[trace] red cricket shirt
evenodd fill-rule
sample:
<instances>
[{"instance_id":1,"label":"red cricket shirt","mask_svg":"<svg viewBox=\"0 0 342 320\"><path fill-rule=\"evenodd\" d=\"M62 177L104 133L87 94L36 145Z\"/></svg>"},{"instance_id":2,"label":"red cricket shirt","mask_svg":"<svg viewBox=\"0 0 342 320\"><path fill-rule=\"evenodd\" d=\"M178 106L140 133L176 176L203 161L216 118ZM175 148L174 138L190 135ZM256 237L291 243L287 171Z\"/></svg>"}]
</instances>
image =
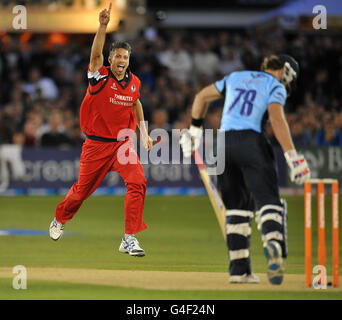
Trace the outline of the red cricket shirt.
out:
<instances>
[{"instance_id":1,"label":"red cricket shirt","mask_svg":"<svg viewBox=\"0 0 342 320\"><path fill-rule=\"evenodd\" d=\"M136 130L137 120L133 108L133 103L140 97L140 79L127 69L125 77L119 81L114 75L109 67L102 66L98 71L94 72L88 71L88 77L89 83L87 92L81 106L80 113L80 121L81 129L84 134L107 138L117 139L120 130L127 129Z\"/></svg>"}]
</instances>

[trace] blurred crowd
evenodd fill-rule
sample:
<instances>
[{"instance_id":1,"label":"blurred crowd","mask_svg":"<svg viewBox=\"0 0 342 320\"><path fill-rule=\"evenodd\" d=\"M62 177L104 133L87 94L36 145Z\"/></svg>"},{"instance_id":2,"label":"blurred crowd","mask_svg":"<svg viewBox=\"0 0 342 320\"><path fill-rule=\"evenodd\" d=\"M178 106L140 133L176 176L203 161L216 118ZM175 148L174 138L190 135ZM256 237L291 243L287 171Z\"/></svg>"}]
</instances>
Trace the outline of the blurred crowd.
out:
<instances>
[{"instance_id":1,"label":"blurred crowd","mask_svg":"<svg viewBox=\"0 0 342 320\"><path fill-rule=\"evenodd\" d=\"M273 53L289 53L299 60L301 69L296 91L292 93L286 105L286 113L296 147L309 146L342 146L342 38L334 35L327 36L308 34L284 35L281 31L269 35L223 30L207 31L193 30L187 31L158 29L150 22L137 34L131 34L125 31L125 24L123 20L118 31L108 36L104 52L106 62L110 42L116 40L128 40L133 48L130 64L131 69L142 81L141 98L149 128L180 129L189 127L191 116L190 110L195 94L203 87L231 72L244 69L259 70L263 56ZM91 45L94 35L65 35L57 34L41 35L0 33L0 80L0 144L14 143L29 147L80 147L85 138L79 127L79 109L87 88L87 72ZM210 105L206 121L206 127L215 129L219 128L223 104L223 99ZM277 144L269 125L266 132L273 143Z\"/></svg>"}]
</instances>

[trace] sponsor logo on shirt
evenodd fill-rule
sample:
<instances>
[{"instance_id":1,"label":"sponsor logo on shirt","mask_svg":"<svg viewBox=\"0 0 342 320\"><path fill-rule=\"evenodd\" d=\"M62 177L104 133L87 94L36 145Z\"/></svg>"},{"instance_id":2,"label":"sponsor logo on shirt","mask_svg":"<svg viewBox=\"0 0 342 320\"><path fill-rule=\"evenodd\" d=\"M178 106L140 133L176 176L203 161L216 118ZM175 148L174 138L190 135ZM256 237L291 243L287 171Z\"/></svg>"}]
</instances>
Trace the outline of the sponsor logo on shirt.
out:
<instances>
[{"instance_id":1,"label":"sponsor logo on shirt","mask_svg":"<svg viewBox=\"0 0 342 320\"><path fill-rule=\"evenodd\" d=\"M114 94L114 97L109 97L110 104L111 103L126 106L132 106L133 102L133 97L129 96L120 95L118 94Z\"/></svg>"},{"instance_id":2,"label":"sponsor logo on shirt","mask_svg":"<svg viewBox=\"0 0 342 320\"><path fill-rule=\"evenodd\" d=\"M119 95L118 94L114 94L115 98L119 100L128 101L133 101L133 97L129 96Z\"/></svg>"}]
</instances>

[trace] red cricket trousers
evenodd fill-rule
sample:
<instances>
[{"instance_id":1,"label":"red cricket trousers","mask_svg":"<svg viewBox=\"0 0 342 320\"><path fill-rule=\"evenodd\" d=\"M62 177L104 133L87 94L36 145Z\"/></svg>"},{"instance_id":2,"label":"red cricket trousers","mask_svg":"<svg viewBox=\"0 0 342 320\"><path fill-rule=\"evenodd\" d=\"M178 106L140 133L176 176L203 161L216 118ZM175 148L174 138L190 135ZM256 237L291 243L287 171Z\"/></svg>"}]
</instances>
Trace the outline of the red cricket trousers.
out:
<instances>
[{"instance_id":1,"label":"red cricket trousers","mask_svg":"<svg viewBox=\"0 0 342 320\"><path fill-rule=\"evenodd\" d=\"M91 195L101 183L104 178L109 171L116 171L123 179L127 189L125 199L125 233L130 234L135 234L143 230L147 227L143 220L143 213L147 182L144 173L142 166L134 148L134 145L131 139L125 141L115 142L102 142L86 139L82 148L80 163L79 179L71 188L66 196L58 205L56 209L56 220L64 224L68 221L73 218L85 199Z\"/></svg>"}]
</instances>

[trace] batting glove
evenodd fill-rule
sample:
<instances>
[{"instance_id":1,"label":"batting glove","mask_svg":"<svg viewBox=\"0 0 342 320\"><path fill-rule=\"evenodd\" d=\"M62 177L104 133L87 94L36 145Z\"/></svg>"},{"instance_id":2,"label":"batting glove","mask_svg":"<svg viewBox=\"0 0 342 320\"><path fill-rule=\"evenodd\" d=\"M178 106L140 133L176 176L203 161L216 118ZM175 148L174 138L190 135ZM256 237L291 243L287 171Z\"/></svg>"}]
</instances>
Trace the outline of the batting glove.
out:
<instances>
[{"instance_id":1,"label":"batting glove","mask_svg":"<svg viewBox=\"0 0 342 320\"><path fill-rule=\"evenodd\" d=\"M203 132L203 129L200 127L198 127L191 125L189 130L186 130L182 135L180 141L184 157L190 157L193 151L198 149L198 148L200 144Z\"/></svg>"},{"instance_id":2,"label":"batting glove","mask_svg":"<svg viewBox=\"0 0 342 320\"><path fill-rule=\"evenodd\" d=\"M290 169L290 177L291 181L296 183L297 184L302 184L308 180L310 179L310 170L306 161L303 155L298 155L296 151L297 150L291 150L284 153L285 158Z\"/></svg>"}]
</instances>

